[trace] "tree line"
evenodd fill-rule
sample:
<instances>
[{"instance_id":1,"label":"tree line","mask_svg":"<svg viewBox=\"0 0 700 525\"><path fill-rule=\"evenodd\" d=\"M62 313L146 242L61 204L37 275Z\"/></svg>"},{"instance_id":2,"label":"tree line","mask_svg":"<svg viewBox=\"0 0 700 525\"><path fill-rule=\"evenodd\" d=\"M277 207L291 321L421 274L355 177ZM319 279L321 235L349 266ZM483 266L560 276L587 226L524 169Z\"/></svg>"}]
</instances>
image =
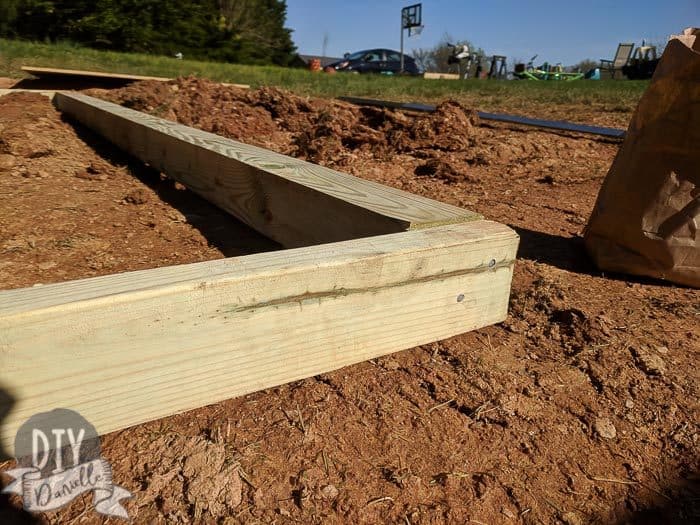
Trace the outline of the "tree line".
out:
<instances>
[{"instance_id":1,"label":"tree line","mask_svg":"<svg viewBox=\"0 0 700 525\"><path fill-rule=\"evenodd\" d=\"M285 27L287 5L285 0L0 0L0 36L50 42L65 40L100 49L170 55L181 53L187 58L204 59L239 63L289 65L295 59L296 50L291 37L291 30Z\"/></svg>"}]
</instances>

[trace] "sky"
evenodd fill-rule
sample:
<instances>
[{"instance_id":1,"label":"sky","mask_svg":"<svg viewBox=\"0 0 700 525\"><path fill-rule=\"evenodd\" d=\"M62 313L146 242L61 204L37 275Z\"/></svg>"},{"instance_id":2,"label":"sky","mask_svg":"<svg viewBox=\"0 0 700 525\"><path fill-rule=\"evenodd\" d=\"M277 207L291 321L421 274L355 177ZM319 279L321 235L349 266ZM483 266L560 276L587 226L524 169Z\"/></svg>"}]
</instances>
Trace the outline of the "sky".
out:
<instances>
[{"instance_id":1,"label":"sky","mask_svg":"<svg viewBox=\"0 0 700 525\"><path fill-rule=\"evenodd\" d=\"M700 0L481 0L423 0L423 30L420 36L404 39L404 48L407 55L415 48L430 48L437 44L447 32L456 40L467 39L490 55L502 55L525 62L535 54L539 55L536 61L573 65L585 59L612 59L619 42L665 42L670 34L678 33L685 27L700 26ZM376 47L399 49L401 8L418 2L412 0L287 0L288 9L287 26L293 30L293 39L301 54L322 55L324 36L328 39L326 56L342 57L344 53Z\"/></svg>"}]
</instances>

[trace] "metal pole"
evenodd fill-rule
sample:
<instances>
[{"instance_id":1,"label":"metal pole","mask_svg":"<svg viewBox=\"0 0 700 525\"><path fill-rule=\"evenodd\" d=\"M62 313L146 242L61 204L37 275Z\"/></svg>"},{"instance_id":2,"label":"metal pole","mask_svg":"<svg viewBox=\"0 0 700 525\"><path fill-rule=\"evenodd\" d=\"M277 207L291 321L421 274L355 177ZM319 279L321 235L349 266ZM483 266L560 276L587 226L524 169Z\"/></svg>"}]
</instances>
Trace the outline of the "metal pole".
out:
<instances>
[{"instance_id":1,"label":"metal pole","mask_svg":"<svg viewBox=\"0 0 700 525\"><path fill-rule=\"evenodd\" d=\"M402 8L401 15L401 28L400 51L400 67L399 74L403 73L404 69L404 32L404 12Z\"/></svg>"}]
</instances>

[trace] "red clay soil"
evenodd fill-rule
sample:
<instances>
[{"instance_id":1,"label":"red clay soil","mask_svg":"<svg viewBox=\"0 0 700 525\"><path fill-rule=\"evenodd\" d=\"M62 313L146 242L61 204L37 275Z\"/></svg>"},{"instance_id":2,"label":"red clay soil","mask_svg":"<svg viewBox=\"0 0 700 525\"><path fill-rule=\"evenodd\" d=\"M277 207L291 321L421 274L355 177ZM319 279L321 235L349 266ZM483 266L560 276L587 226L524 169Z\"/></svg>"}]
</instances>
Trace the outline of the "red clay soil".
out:
<instances>
[{"instance_id":1,"label":"red clay soil","mask_svg":"<svg viewBox=\"0 0 700 525\"><path fill-rule=\"evenodd\" d=\"M5 89L13 87L14 85L18 83L17 79L13 79L5 77L0 77L0 89Z\"/></svg>"},{"instance_id":2,"label":"red clay soil","mask_svg":"<svg viewBox=\"0 0 700 525\"><path fill-rule=\"evenodd\" d=\"M0 288L10 288L218 258L224 255L239 255L275 246L186 189L126 157L85 129L77 129L66 123L45 97L36 94L18 93L0 97L0 212ZM211 223L217 224L218 232L208 227ZM232 227L234 236L225 230Z\"/></svg>"},{"instance_id":3,"label":"red clay soil","mask_svg":"<svg viewBox=\"0 0 700 525\"><path fill-rule=\"evenodd\" d=\"M109 434L103 438L103 457L113 465L115 481L135 494L125 505L134 523L475 523L479 524L696 523L700 518L699 389L700 291L596 271L583 251L581 233L618 144L590 137L488 125L455 102L445 101L436 114L417 116L303 98L270 87L249 92L189 78L165 84L144 82L120 90L93 94L189 125L321 163L355 175L474 210L515 228L522 237L508 318L504 323L329 373ZM63 122L47 101L32 94L0 99L0 287L6 288L213 258L274 248L178 185L123 156L84 130ZM43 523L101 523L87 495L62 510L36 517ZM25 519L14 496L5 501L5 521ZM236 226L235 247L220 232Z\"/></svg>"}]
</instances>

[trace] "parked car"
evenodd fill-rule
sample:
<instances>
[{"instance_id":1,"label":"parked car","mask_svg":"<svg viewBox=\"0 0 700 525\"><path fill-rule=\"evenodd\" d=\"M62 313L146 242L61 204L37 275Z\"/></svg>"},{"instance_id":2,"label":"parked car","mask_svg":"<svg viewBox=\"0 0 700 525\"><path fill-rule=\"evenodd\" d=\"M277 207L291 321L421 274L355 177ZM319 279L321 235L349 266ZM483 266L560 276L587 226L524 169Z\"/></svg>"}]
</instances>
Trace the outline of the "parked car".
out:
<instances>
[{"instance_id":1,"label":"parked car","mask_svg":"<svg viewBox=\"0 0 700 525\"><path fill-rule=\"evenodd\" d=\"M400 73L401 54L399 52L387 49L372 49L355 52L351 54L346 53L344 59L328 65L337 71L361 73L396 74ZM415 75L421 74L414 60L410 57L404 54L404 66L403 70L404 74Z\"/></svg>"}]
</instances>

